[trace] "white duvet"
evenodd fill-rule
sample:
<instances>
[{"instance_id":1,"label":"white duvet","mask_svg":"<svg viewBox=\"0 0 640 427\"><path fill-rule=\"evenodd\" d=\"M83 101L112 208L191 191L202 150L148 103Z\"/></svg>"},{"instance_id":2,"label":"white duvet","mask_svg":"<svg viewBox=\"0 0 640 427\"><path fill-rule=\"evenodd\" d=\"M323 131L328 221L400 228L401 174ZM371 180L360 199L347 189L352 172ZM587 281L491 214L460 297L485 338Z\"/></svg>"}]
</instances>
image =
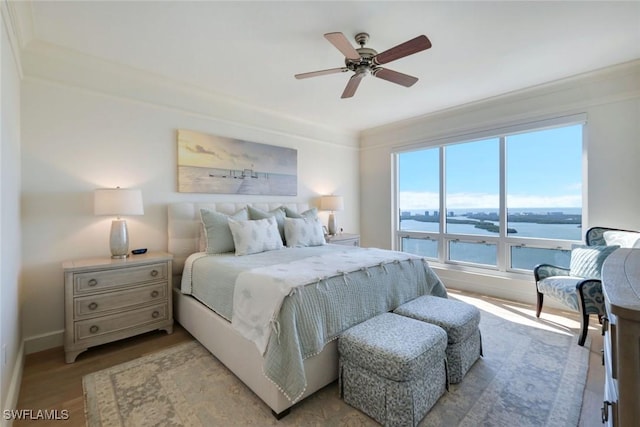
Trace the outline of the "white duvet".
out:
<instances>
[{"instance_id":1,"label":"white duvet","mask_svg":"<svg viewBox=\"0 0 640 427\"><path fill-rule=\"evenodd\" d=\"M347 286L349 273L395 262L410 260L418 260L422 263L422 258L411 254L372 248L367 248L359 251L350 251L326 254L270 266L257 268L240 273L236 280L233 299L233 310L232 325L241 335L255 343L261 354L265 353L271 334L278 329L277 317L284 298L297 291L302 291L305 285L319 283L326 279L342 275Z\"/></svg>"}]
</instances>

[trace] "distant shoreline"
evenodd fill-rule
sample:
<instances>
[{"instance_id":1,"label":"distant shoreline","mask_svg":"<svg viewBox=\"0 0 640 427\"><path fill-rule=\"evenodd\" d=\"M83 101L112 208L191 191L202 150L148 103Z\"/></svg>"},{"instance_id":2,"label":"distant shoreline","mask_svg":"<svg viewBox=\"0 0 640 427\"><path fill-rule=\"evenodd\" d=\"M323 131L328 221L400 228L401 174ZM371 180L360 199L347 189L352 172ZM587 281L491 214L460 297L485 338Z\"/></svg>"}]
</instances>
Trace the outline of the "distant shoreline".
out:
<instances>
[{"instance_id":1,"label":"distant shoreline","mask_svg":"<svg viewBox=\"0 0 640 427\"><path fill-rule=\"evenodd\" d=\"M580 227L582 223L582 216L579 214L565 214L561 212L551 212L543 214L533 213L525 213L511 214L507 216L507 222L512 223L558 224L574 224ZM499 226L493 223L499 221L499 217L497 213L488 213L481 212L477 213L469 213L458 215L462 219L456 219L455 216L447 216L447 223L454 224L463 224L472 225L476 228L496 233L499 233ZM435 211L433 215L413 215L402 213L399 220L412 220L420 222L437 223L440 221L440 217ZM516 228L508 228L506 233L513 234L519 233Z\"/></svg>"}]
</instances>

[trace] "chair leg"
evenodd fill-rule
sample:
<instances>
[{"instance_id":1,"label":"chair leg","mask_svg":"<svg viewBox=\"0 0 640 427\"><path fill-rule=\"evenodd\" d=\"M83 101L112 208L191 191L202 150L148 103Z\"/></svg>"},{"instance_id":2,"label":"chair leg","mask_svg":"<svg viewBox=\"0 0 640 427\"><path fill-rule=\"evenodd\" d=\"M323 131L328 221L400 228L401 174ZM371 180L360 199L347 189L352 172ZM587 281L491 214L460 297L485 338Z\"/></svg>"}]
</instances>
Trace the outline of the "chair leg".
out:
<instances>
[{"instance_id":1,"label":"chair leg","mask_svg":"<svg viewBox=\"0 0 640 427\"><path fill-rule=\"evenodd\" d=\"M537 300L536 313L536 317L540 317L541 312L543 304L544 295L541 293L537 291Z\"/></svg>"},{"instance_id":2,"label":"chair leg","mask_svg":"<svg viewBox=\"0 0 640 427\"><path fill-rule=\"evenodd\" d=\"M585 342L588 330L589 322L589 316L585 314L584 313L581 317L581 332L579 336L578 343L578 345L583 346Z\"/></svg>"}]
</instances>

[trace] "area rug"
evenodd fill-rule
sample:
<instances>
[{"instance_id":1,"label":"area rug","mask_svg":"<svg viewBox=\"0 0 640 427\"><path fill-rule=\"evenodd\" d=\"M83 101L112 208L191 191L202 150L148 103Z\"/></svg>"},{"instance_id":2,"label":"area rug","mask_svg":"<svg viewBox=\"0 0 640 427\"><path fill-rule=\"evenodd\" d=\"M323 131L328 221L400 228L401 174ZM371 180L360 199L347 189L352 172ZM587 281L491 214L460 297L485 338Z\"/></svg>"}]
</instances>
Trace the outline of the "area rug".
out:
<instances>
[{"instance_id":1,"label":"area rug","mask_svg":"<svg viewBox=\"0 0 640 427\"><path fill-rule=\"evenodd\" d=\"M375 426L376 422L339 399L337 383L333 383L293 407L289 415L278 421L272 415L270 409L201 345L194 341L175 346L135 360L84 376L83 381L87 422L88 427L129 426L206 426ZM419 424L423 426L578 426L588 366L589 341L581 348L572 333L516 311L500 308L497 316L481 308L481 327L484 355L467 374L461 384L452 386Z\"/></svg>"}]
</instances>

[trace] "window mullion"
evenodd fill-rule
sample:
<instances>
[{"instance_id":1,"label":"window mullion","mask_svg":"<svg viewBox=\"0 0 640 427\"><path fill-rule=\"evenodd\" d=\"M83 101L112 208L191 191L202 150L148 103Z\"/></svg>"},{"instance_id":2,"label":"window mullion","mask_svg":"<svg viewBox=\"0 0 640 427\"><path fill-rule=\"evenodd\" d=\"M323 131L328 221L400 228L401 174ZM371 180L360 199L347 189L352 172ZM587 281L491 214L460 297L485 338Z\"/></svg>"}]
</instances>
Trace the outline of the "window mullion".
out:
<instances>
[{"instance_id":1,"label":"window mullion","mask_svg":"<svg viewBox=\"0 0 640 427\"><path fill-rule=\"evenodd\" d=\"M441 146L439 149L440 174L439 187L439 209L440 213L439 215L440 239L438 247L438 254L440 262L446 262L448 259L448 245L447 241L444 237L446 234L446 211L445 194L446 184L445 180L446 172L446 166L445 147Z\"/></svg>"},{"instance_id":2,"label":"window mullion","mask_svg":"<svg viewBox=\"0 0 640 427\"><path fill-rule=\"evenodd\" d=\"M497 266L500 271L506 271L508 265L508 249L506 245L507 229L507 225L506 188L506 138L502 135L499 140L499 192L499 238L497 252Z\"/></svg>"}]
</instances>

